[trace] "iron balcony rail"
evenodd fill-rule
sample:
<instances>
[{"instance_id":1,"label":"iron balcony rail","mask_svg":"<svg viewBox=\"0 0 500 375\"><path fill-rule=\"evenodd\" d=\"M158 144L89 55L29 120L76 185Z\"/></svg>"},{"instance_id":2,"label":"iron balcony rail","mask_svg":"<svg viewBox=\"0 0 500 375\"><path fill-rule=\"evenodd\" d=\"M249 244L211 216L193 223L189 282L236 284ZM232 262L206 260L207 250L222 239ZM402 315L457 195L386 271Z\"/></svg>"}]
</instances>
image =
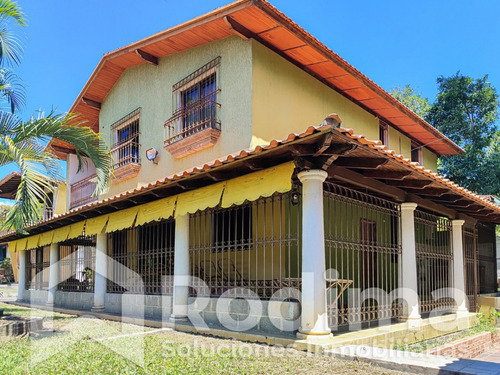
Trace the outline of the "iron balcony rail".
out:
<instances>
[{"instance_id":1,"label":"iron balcony rail","mask_svg":"<svg viewBox=\"0 0 500 375\"><path fill-rule=\"evenodd\" d=\"M114 167L116 169L129 164L140 164L140 158L139 149L140 145L135 138L129 140L118 144L114 146L111 150L115 163Z\"/></svg>"},{"instance_id":2,"label":"iron balcony rail","mask_svg":"<svg viewBox=\"0 0 500 375\"><path fill-rule=\"evenodd\" d=\"M70 209L86 204L96 201L97 197L92 195L96 187L96 174L94 174L72 184L71 185L70 205Z\"/></svg>"},{"instance_id":3,"label":"iron balcony rail","mask_svg":"<svg viewBox=\"0 0 500 375\"><path fill-rule=\"evenodd\" d=\"M164 123L165 137L164 144L168 145L207 129L213 129L220 130L220 121L218 117L221 104L213 100L218 92L209 95L210 99L206 99L198 102L190 106L184 107L175 112L171 118Z\"/></svg>"}]
</instances>

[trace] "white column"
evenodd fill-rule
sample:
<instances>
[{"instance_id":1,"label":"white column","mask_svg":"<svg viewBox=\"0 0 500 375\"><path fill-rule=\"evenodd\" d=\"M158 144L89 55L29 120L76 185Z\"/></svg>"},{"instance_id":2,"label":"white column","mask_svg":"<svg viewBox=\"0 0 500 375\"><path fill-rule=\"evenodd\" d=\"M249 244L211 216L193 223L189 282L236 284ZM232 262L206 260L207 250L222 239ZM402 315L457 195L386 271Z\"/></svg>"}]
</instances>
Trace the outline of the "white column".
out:
<instances>
[{"instance_id":1,"label":"white column","mask_svg":"<svg viewBox=\"0 0 500 375\"><path fill-rule=\"evenodd\" d=\"M331 333L328 322L325 273L326 269L325 256L323 193L323 183L328 175L324 170L309 170L298 173L298 177L302 184L302 291L302 304L301 325L297 336L301 338L315 337L322 338L329 337Z\"/></svg>"},{"instance_id":2,"label":"white column","mask_svg":"<svg viewBox=\"0 0 500 375\"><path fill-rule=\"evenodd\" d=\"M100 311L104 310L105 304L105 296L107 288L107 237L106 233L101 233L96 235L96 246L95 277L94 300L92 311Z\"/></svg>"},{"instance_id":3,"label":"white column","mask_svg":"<svg viewBox=\"0 0 500 375\"><path fill-rule=\"evenodd\" d=\"M19 260L18 281L18 294L17 301L21 301L23 300L24 292L25 288L26 290L26 251L20 251L19 254Z\"/></svg>"},{"instance_id":4,"label":"white column","mask_svg":"<svg viewBox=\"0 0 500 375\"><path fill-rule=\"evenodd\" d=\"M48 294L47 305L50 306L54 306L55 295L57 287L59 280L59 268L58 264L59 252L59 243L52 243L50 246L50 257L49 280Z\"/></svg>"},{"instance_id":5,"label":"white column","mask_svg":"<svg viewBox=\"0 0 500 375\"><path fill-rule=\"evenodd\" d=\"M418 285L417 276L416 248L415 237L414 211L417 207L417 203L401 203L401 231L402 261L399 269L401 274L402 288L401 298L407 303L407 308L403 313L408 320L419 321L421 317L419 310Z\"/></svg>"},{"instance_id":6,"label":"white column","mask_svg":"<svg viewBox=\"0 0 500 375\"><path fill-rule=\"evenodd\" d=\"M468 313L467 305L467 301L465 287L464 267L463 246L463 232L462 232L464 220L452 220L452 240L453 262L453 279L454 297L457 304L457 313Z\"/></svg>"},{"instance_id":7,"label":"white column","mask_svg":"<svg viewBox=\"0 0 500 375\"><path fill-rule=\"evenodd\" d=\"M188 282L190 273L189 264L189 214L178 216L175 220L174 262L174 272L173 295L171 321L187 321L188 311L188 290L189 292Z\"/></svg>"}]
</instances>

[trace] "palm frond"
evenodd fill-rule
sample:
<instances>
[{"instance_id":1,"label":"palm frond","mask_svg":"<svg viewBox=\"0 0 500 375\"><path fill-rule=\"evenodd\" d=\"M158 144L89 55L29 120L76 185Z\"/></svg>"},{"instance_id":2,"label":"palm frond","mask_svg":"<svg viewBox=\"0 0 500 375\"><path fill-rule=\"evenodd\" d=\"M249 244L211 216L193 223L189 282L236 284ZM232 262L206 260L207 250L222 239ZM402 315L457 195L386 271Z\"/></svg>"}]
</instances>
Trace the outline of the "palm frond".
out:
<instances>
[{"instance_id":1,"label":"palm frond","mask_svg":"<svg viewBox=\"0 0 500 375\"><path fill-rule=\"evenodd\" d=\"M21 26L26 26L26 18L24 13L16 2L11 0L0 0L0 21L9 20L7 19L12 19Z\"/></svg>"},{"instance_id":2,"label":"palm frond","mask_svg":"<svg viewBox=\"0 0 500 375\"><path fill-rule=\"evenodd\" d=\"M28 162L25 159L22 150L18 149L13 140L6 135L3 139L4 147L2 151L6 154L10 156L11 160L17 164L21 171L21 180L16 195L16 201L7 216L3 224L3 228L13 228L19 232L25 232L24 227L30 223L37 222L40 218L40 203L49 200L46 191L52 189L49 179L41 172L36 163Z\"/></svg>"},{"instance_id":3,"label":"palm frond","mask_svg":"<svg viewBox=\"0 0 500 375\"><path fill-rule=\"evenodd\" d=\"M20 41L3 25L0 29L0 65L5 66L5 65L16 66L20 64L23 50Z\"/></svg>"},{"instance_id":4,"label":"palm frond","mask_svg":"<svg viewBox=\"0 0 500 375\"><path fill-rule=\"evenodd\" d=\"M48 141L52 138L60 140L70 144L74 147L78 161L78 173L87 166L89 159L95 167L97 178L96 189L95 194L100 194L106 192L109 186L111 177L113 173L113 159L109 151L109 148L100 134L96 133L90 128L75 121L77 116L70 114L57 114L51 113L44 117L33 118L27 123L20 123L11 130L16 134L12 137L16 144L20 142L31 143L36 140L43 143Z\"/></svg>"},{"instance_id":5,"label":"palm frond","mask_svg":"<svg viewBox=\"0 0 500 375\"><path fill-rule=\"evenodd\" d=\"M25 92L24 87L21 82L19 78L15 73L10 70L6 68L0 68L0 95L4 97L7 103L9 104L11 113L13 113L21 109L25 104Z\"/></svg>"}]
</instances>

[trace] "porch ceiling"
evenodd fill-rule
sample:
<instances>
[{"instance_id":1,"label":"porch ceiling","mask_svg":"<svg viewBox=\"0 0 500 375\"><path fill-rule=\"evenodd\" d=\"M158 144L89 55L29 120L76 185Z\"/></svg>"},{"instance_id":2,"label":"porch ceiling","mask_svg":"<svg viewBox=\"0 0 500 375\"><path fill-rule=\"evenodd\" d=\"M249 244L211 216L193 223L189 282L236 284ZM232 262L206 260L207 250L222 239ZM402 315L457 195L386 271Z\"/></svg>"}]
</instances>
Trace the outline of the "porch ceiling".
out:
<instances>
[{"instance_id":1,"label":"porch ceiling","mask_svg":"<svg viewBox=\"0 0 500 375\"><path fill-rule=\"evenodd\" d=\"M384 90L266 1L262 0L240 0L201 16L104 55L72 106L70 112L80 114L79 121L86 121L86 125L97 131L99 127L99 112L101 104L121 75L127 68L146 63L159 64L157 59L234 35L247 39L252 38L269 48L298 67L359 105L367 111L391 124L401 132L425 145L439 155L461 153L462 149L394 98ZM50 145L58 146L57 152L60 158L73 147L54 139Z\"/></svg>"}]
</instances>

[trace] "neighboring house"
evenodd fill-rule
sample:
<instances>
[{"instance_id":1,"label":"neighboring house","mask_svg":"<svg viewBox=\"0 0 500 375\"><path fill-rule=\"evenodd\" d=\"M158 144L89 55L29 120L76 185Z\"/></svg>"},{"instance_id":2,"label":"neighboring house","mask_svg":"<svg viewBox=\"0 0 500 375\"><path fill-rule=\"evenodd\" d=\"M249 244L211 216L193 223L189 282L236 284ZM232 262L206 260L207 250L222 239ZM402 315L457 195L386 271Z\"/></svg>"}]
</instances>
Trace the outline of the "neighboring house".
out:
<instances>
[{"instance_id":1,"label":"neighboring house","mask_svg":"<svg viewBox=\"0 0 500 375\"><path fill-rule=\"evenodd\" d=\"M418 319L436 309L461 312L476 311L477 293L496 289L494 275L485 279L478 276L478 248L494 248L494 228L500 221L500 207L436 174L438 156L460 154L463 150L266 2L245 0L234 3L105 55L71 107L110 143L115 162L115 175L109 193L92 198L94 170L76 173L76 158L71 146L54 139L49 146L68 164L67 189L68 211L28 228L29 236L11 234L0 239L21 256L20 299L66 307L121 313L124 293L147 294L137 305L144 306L147 318L182 320L197 310L208 323L216 323L215 302L225 298L259 297L265 309L255 329L265 332L277 331L300 315L298 331L303 337L329 335L330 328L355 323L368 325L381 319ZM453 286L467 295L467 300L458 295L434 299L432 291ZM197 281L188 288L165 276L195 275ZM59 259L59 283L45 270ZM407 288L398 296L406 300L404 304L385 295L399 287ZM236 302L230 306L231 314L243 319L245 310ZM378 295L363 299L353 292L377 288ZM287 307L276 310L277 298Z\"/></svg>"},{"instance_id":2,"label":"neighboring house","mask_svg":"<svg viewBox=\"0 0 500 375\"><path fill-rule=\"evenodd\" d=\"M66 185L63 181L52 179L54 190L52 191L46 191L48 195L48 203L40 202L40 207L42 219L43 221L51 219L56 215L62 214L67 211L66 200ZM14 171L9 174L0 181L0 198L11 200L15 199L19 185L21 181L21 172ZM15 282L18 282L18 265L19 253L10 253L6 247L3 251L0 243L0 261L7 257L11 257ZM0 238L6 237L9 233L7 229L0 231ZM6 211L1 214L6 216L7 212ZM1 208L7 209L8 205Z\"/></svg>"}]
</instances>

